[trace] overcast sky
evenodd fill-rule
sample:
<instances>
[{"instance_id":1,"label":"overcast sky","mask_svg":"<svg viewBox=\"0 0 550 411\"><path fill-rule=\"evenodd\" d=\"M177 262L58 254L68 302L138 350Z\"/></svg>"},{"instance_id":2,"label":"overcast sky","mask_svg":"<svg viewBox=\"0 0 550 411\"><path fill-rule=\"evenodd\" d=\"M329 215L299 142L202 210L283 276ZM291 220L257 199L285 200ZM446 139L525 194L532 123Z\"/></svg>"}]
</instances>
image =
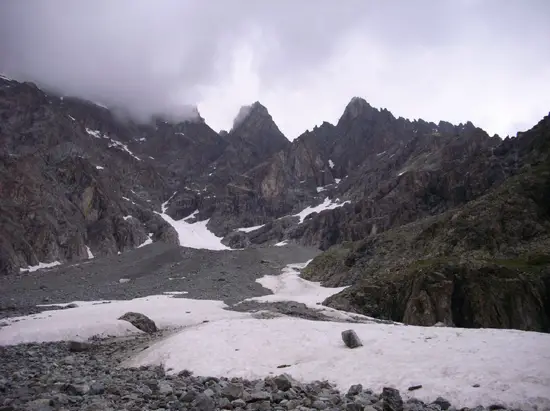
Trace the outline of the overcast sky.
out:
<instances>
[{"instance_id":1,"label":"overcast sky","mask_svg":"<svg viewBox=\"0 0 550 411\"><path fill-rule=\"evenodd\" d=\"M431 121L447 120L455 123L471 121L487 130L505 136L530 127L550 111L550 0L160 0L5 0L0 2L0 71L17 79L31 80L69 95L78 95L108 105L125 106L137 116L144 117L154 113L185 115L189 104L196 104L207 123L217 130L229 129L240 107L258 100L266 106L283 132L291 139L325 120L335 123L352 96L360 96L376 107L389 109L394 115Z\"/></svg>"}]
</instances>

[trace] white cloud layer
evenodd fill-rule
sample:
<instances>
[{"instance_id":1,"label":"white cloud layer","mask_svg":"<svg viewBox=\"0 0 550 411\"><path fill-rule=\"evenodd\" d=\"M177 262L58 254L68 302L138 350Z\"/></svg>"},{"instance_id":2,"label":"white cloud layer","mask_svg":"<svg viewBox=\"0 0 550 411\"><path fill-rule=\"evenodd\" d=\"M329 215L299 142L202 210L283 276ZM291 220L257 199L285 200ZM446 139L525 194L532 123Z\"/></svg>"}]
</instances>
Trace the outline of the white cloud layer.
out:
<instances>
[{"instance_id":1,"label":"white cloud layer","mask_svg":"<svg viewBox=\"0 0 550 411\"><path fill-rule=\"evenodd\" d=\"M544 0L399 0L380 2L365 0L308 0L296 1L213 0L206 2L195 0L130 0L108 1L31 0L23 2L1 2L0 7L0 71L18 79L30 80L66 94L78 95L112 106L121 106L143 119L155 113L185 118L190 115L189 105L198 105L207 122L216 129L229 129L240 106L259 100L267 107L284 133L291 139L324 120L335 122L352 96L362 96L374 106L388 108L397 116L435 121L443 119L458 123L470 120L490 133L511 134L531 126L548 113L550 106L550 28L547 19L550 14L550 2Z\"/></svg>"}]
</instances>

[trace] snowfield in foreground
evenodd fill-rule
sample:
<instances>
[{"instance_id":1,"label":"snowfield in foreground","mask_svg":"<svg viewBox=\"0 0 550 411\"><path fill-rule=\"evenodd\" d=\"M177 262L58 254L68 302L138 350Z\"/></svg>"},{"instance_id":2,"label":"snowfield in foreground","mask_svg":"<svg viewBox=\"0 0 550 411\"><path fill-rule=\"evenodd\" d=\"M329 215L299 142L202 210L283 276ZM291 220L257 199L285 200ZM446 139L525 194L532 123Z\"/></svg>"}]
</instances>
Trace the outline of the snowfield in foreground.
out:
<instances>
[{"instance_id":1,"label":"snowfield in foreground","mask_svg":"<svg viewBox=\"0 0 550 411\"><path fill-rule=\"evenodd\" d=\"M363 341L364 346L353 350L345 348L340 337L341 332L350 328L350 324L303 320L294 318L279 318L268 320L242 318L204 324L188 329L154 345L137 355L127 365L161 364L175 372L185 369L193 370L197 375L219 376L235 376L253 379L285 372L302 381L326 379L345 391L353 384L360 383L378 392L385 386L394 386L406 395L408 387L421 384L423 388L410 394L426 401L434 401L439 394L458 407L473 407L477 405L505 404L515 406L527 404L550 407L550 356L547 349L550 344L550 337L542 334L495 330L471 330L372 324L355 324L351 326ZM279 365L291 365L283 370L279 369Z\"/></svg>"},{"instance_id":2,"label":"snowfield in foreground","mask_svg":"<svg viewBox=\"0 0 550 411\"><path fill-rule=\"evenodd\" d=\"M346 390L353 384L360 383L379 392L385 385L397 388L406 396L413 396L425 401L432 401L438 396L444 396L458 407L498 404L514 407L550 407L550 335L512 330L443 328L368 323L362 324L315 321L285 317L258 319L251 314L225 310L223 302L172 298L169 294L124 301L100 302L77 302L78 307L5 320L8 325L0 329L0 345L14 344L22 342L85 339L94 335L119 336L142 333L126 322L116 319L127 311L141 312L155 321L160 328L179 329L177 333L160 341L154 342L148 348L126 362L127 366L161 364L175 372L190 368L196 375L260 378L285 372L302 381L327 380ZM328 289L298 277L296 269L304 265L290 265L278 276L263 277L259 282L273 291L275 295L253 298L257 301L298 301L312 307L330 311L327 307L318 307L317 302L342 289ZM352 327L363 341L364 346L353 350L346 348L341 339L341 332ZM349 318L349 314L332 310L334 319ZM423 386L420 390L408 393L407 388L419 384ZM290 366L280 370L279 365Z\"/></svg>"}]
</instances>

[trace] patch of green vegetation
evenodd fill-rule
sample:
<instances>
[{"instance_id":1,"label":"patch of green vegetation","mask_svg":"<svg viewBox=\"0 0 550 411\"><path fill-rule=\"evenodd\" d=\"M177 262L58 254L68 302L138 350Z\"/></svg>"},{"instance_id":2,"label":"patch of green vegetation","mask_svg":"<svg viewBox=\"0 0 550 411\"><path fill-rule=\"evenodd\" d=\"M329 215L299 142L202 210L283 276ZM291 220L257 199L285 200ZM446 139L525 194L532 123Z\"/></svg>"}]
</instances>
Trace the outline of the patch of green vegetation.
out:
<instances>
[{"instance_id":1,"label":"patch of green vegetation","mask_svg":"<svg viewBox=\"0 0 550 411\"><path fill-rule=\"evenodd\" d=\"M514 269L529 270L538 269L545 266L550 264L550 254L533 254L535 255L530 255L523 258L503 259L499 259L485 260L489 263L492 263L498 265L508 268Z\"/></svg>"},{"instance_id":2,"label":"patch of green vegetation","mask_svg":"<svg viewBox=\"0 0 550 411\"><path fill-rule=\"evenodd\" d=\"M454 263L458 260L454 257L437 257L439 258L426 259L422 259L414 260L409 266L409 268L414 269L419 269L446 264Z\"/></svg>"},{"instance_id":3,"label":"patch of green vegetation","mask_svg":"<svg viewBox=\"0 0 550 411\"><path fill-rule=\"evenodd\" d=\"M550 264L550 254L535 254L527 257L527 262L531 265L543 265Z\"/></svg>"},{"instance_id":4,"label":"patch of green vegetation","mask_svg":"<svg viewBox=\"0 0 550 411\"><path fill-rule=\"evenodd\" d=\"M349 253L349 247L340 247L339 246L330 248L321 254L314 258L310 264L302 270L302 277L311 280L317 280L321 273L324 273L337 266L343 266L343 262Z\"/></svg>"},{"instance_id":5,"label":"patch of green vegetation","mask_svg":"<svg viewBox=\"0 0 550 411\"><path fill-rule=\"evenodd\" d=\"M520 258L488 259L478 260L478 262L489 265L495 265L513 269L530 270L544 267L550 264L550 254L533 254ZM438 257L438 258L414 260L408 267L412 269L420 269L448 264L459 264L459 260L455 257Z\"/></svg>"}]
</instances>

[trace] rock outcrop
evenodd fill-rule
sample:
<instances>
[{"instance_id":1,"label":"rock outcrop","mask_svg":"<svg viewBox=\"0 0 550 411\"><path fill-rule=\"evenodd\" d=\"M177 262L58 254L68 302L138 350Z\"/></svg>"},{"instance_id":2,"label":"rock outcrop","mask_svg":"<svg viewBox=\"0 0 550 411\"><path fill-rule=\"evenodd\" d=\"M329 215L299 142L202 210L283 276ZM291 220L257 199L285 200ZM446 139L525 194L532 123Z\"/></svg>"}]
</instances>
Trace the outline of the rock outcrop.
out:
<instances>
[{"instance_id":1,"label":"rock outcrop","mask_svg":"<svg viewBox=\"0 0 550 411\"><path fill-rule=\"evenodd\" d=\"M380 234L373 233L359 241L334 247L318 257L304 271L304 277L333 286L352 285L341 293L329 298L325 304L380 318L420 325L432 325L438 322L461 327L483 327L512 328L550 332L550 207L550 169L549 165L550 118L546 117L535 128L513 140L505 140L498 150L521 154L523 167L514 169L516 174L478 198L444 213L394 228Z\"/></svg>"}]
</instances>

